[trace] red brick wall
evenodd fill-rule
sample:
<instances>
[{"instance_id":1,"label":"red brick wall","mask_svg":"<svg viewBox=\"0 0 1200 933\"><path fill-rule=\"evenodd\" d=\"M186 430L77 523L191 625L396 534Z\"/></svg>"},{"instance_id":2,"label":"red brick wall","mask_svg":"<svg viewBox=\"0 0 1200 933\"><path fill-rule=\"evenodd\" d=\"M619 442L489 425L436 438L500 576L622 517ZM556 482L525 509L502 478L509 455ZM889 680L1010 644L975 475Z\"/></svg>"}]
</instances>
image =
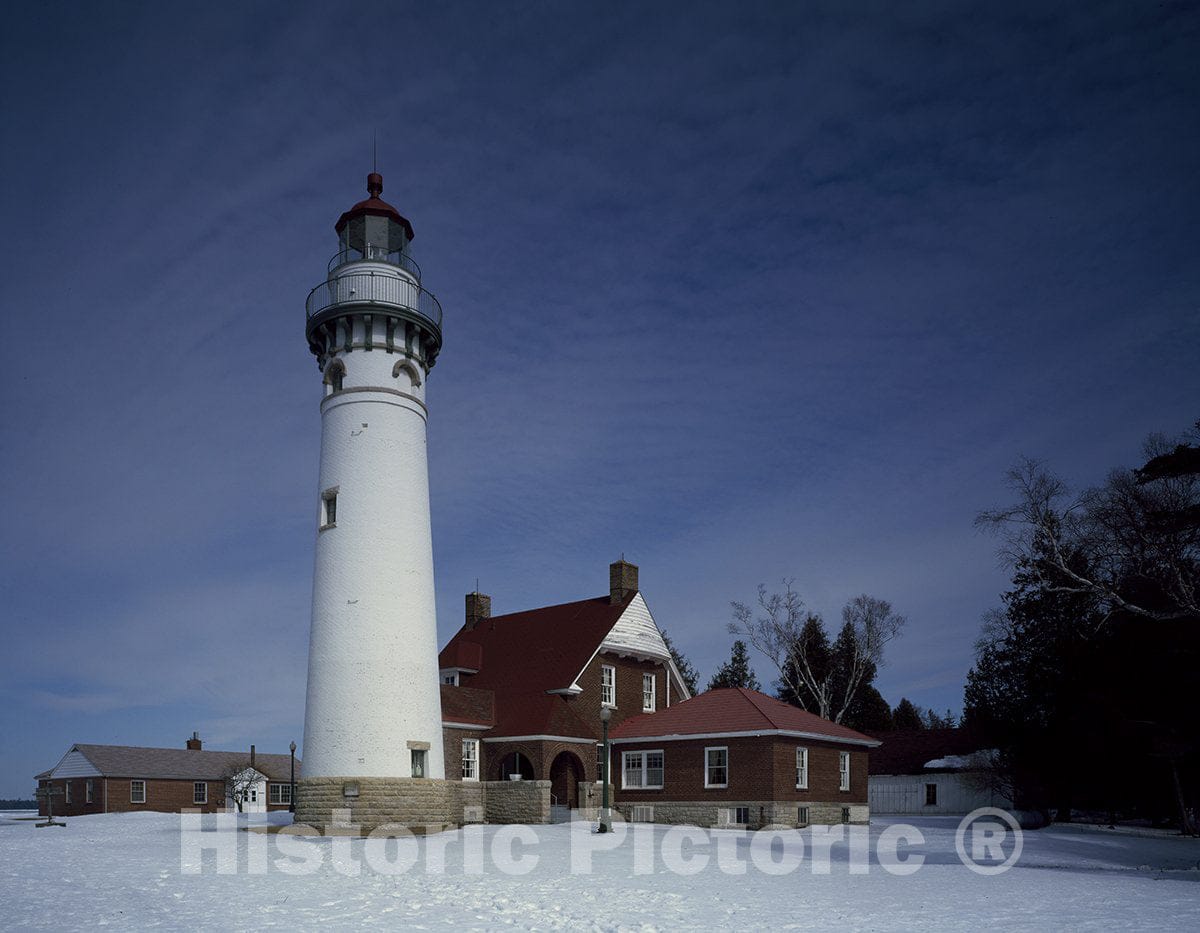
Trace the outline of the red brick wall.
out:
<instances>
[{"instance_id":1,"label":"red brick wall","mask_svg":"<svg viewBox=\"0 0 1200 933\"><path fill-rule=\"evenodd\" d=\"M685 801L796 800L865 804L867 800L867 751L853 747L766 736L679 741L623 743L614 746L611 770L613 784L621 802ZM661 791L623 788L622 752L637 750L662 750L664 754L664 787ZM705 748L728 747L728 788L705 788ZM795 748L802 745L809 749L809 778L807 791L795 787ZM839 790L838 752L846 750L851 753L851 790Z\"/></svg>"},{"instance_id":2,"label":"red brick wall","mask_svg":"<svg viewBox=\"0 0 1200 933\"><path fill-rule=\"evenodd\" d=\"M592 660L578 681L583 693L569 699L574 711L584 723L594 727L593 736L598 739L601 735L601 666L610 665L616 669L616 706L612 711L610 728L615 728L623 719L643 713L642 677L644 673L653 673L656 677L656 704L658 709L665 709L667 673L663 662L642 662L601 652Z\"/></svg>"},{"instance_id":3,"label":"red brick wall","mask_svg":"<svg viewBox=\"0 0 1200 933\"><path fill-rule=\"evenodd\" d=\"M483 730L457 729L443 726L444 763L446 780L461 780L462 768L461 744L463 739L481 739ZM488 753L490 746L480 740L479 751L479 780L495 779L487 770L490 759ZM450 687L445 689L459 689Z\"/></svg>"},{"instance_id":4,"label":"red brick wall","mask_svg":"<svg viewBox=\"0 0 1200 933\"><path fill-rule=\"evenodd\" d=\"M193 780L146 779L146 803L140 804L131 802L131 778L95 778L91 779L94 783L93 803L86 804L86 778L56 779L52 782L55 787L63 790L70 781L72 800L70 804L65 803L65 794L55 796L53 806L55 815L77 816L95 813L144 811L161 812L179 812L184 809L194 809L209 813L218 812L226 806L224 781L206 781L208 793L206 805L193 803ZM288 804L270 804L270 784L289 782L269 781L267 787L267 810L272 811L287 810ZM39 813L46 815L46 803L39 801ZM105 802L105 788L107 784L107 810ZM41 781L40 787L51 782Z\"/></svg>"}]
</instances>

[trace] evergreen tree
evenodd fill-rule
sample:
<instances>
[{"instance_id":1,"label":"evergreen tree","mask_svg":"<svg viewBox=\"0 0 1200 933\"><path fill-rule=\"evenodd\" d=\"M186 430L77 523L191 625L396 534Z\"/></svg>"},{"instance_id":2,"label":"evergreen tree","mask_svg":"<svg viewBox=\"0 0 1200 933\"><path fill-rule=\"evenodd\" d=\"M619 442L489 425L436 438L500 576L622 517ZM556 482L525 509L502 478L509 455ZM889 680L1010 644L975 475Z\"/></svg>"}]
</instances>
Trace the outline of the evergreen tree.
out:
<instances>
[{"instance_id":1,"label":"evergreen tree","mask_svg":"<svg viewBox=\"0 0 1200 933\"><path fill-rule=\"evenodd\" d=\"M685 685L690 694L696 695L698 686L698 674L686 657L676 649L671 640L665 631L661 631L662 638Z\"/></svg>"},{"instance_id":2,"label":"evergreen tree","mask_svg":"<svg viewBox=\"0 0 1200 933\"><path fill-rule=\"evenodd\" d=\"M758 691L761 686L749 663L747 648L745 643L737 639L733 644L731 658L720 667L709 682L707 690L722 688L746 688Z\"/></svg>"},{"instance_id":3,"label":"evergreen tree","mask_svg":"<svg viewBox=\"0 0 1200 933\"><path fill-rule=\"evenodd\" d=\"M893 727L891 708L873 684L868 684L862 690L860 695L856 700L843 723L856 730L872 734L891 731Z\"/></svg>"},{"instance_id":4,"label":"evergreen tree","mask_svg":"<svg viewBox=\"0 0 1200 933\"><path fill-rule=\"evenodd\" d=\"M917 730L925 728L925 723L921 709L906 698L902 698L892 712L892 725L895 730Z\"/></svg>"},{"instance_id":5,"label":"evergreen tree","mask_svg":"<svg viewBox=\"0 0 1200 933\"><path fill-rule=\"evenodd\" d=\"M808 664L815 680L827 685L832 667L832 656L828 637L820 616L809 614L799 635L799 644L808 660ZM787 660L783 677L776 683L778 698L794 706L819 714L828 704L828 698L819 697L803 684L804 680L790 671L799 662L793 657ZM788 684L801 684L799 693Z\"/></svg>"}]
</instances>

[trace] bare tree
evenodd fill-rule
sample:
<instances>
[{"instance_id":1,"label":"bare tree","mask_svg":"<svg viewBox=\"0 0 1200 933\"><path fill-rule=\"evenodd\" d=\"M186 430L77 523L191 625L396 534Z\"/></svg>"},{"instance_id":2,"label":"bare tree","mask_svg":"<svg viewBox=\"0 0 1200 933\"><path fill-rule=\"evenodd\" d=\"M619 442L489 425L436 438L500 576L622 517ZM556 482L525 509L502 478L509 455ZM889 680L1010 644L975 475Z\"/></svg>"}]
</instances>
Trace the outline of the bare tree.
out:
<instances>
[{"instance_id":1,"label":"bare tree","mask_svg":"<svg viewBox=\"0 0 1200 933\"><path fill-rule=\"evenodd\" d=\"M233 799L238 812L243 812L243 805L251 788L259 781L260 776L248 760L228 766L221 776L226 789L226 796Z\"/></svg>"},{"instance_id":2,"label":"bare tree","mask_svg":"<svg viewBox=\"0 0 1200 933\"><path fill-rule=\"evenodd\" d=\"M781 685L807 710L838 723L846 715L864 682L873 676L873 667L881 666L885 645L899 634L905 622L904 617L893 612L889 602L865 595L857 596L843 608L843 619L854 635L849 651L833 659L819 617L807 611L791 580L784 580L784 592L768 594L764 584L758 587L758 614L744 603L732 603L734 621L728 625L730 633L740 635L769 659L778 672Z\"/></svg>"},{"instance_id":3,"label":"bare tree","mask_svg":"<svg viewBox=\"0 0 1200 933\"><path fill-rule=\"evenodd\" d=\"M1115 470L1104 485L1075 496L1039 462L1024 457L1007 476L1017 501L1010 506L980 513L975 524L998 533L1003 539L1002 556L1011 567L1024 562L1039 575L1048 592L1094 596L1104 605L1100 626L1118 611L1161 623L1200 618L1200 521L1190 520L1200 512L1200 472L1156 467L1181 462L1180 451L1189 452L1195 449L1183 444L1172 452L1166 439L1156 436L1149 439L1144 450L1149 462L1141 471Z\"/></svg>"},{"instance_id":4,"label":"bare tree","mask_svg":"<svg viewBox=\"0 0 1200 933\"><path fill-rule=\"evenodd\" d=\"M889 602L863 593L849 601L842 611L844 625L854 634L848 657L843 660L843 668L838 679L838 696L833 698L836 714L832 719L841 723L868 674L873 675L875 668L882 666L885 646L900 634L906 622L905 617L894 612Z\"/></svg>"}]
</instances>

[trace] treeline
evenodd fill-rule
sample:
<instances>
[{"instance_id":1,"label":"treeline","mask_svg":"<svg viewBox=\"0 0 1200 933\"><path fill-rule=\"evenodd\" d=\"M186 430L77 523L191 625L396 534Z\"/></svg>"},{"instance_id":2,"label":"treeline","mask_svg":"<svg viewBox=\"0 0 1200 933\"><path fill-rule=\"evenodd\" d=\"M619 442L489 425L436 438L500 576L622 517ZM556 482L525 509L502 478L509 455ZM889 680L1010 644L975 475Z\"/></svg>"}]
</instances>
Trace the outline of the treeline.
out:
<instances>
[{"instance_id":1,"label":"treeline","mask_svg":"<svg viewBox=\"0 0 1200 933\"><path fill-rule=\"evenodd\" d=\"M0 810L34 810L39 806L35 800L5 799L0 799Z\"/></svg>"},{"instance_id":2,"label":"treeline","mask_svg":"<svg viewBox=\"0 0 1200 933\"><path fill-rule=\"evenodd\" d=\"M1075 495L1036 462L1026 461L1010 474L1015 503L980 516L979 523L1000 533L1014 573L1000 608L987 615L964 692L964 721L997 749L996 778L1021 807L1040 810L1049 818L1069 821L1073 810L1177 824L1196 834L1196 810L1200 802L1200 729L1196 718L1195 677L1200 668L1200 422L1195 431L1176 442L1150 437L1141 468L1113 470L1103 484Z\"/></svg>"}]
</instances>

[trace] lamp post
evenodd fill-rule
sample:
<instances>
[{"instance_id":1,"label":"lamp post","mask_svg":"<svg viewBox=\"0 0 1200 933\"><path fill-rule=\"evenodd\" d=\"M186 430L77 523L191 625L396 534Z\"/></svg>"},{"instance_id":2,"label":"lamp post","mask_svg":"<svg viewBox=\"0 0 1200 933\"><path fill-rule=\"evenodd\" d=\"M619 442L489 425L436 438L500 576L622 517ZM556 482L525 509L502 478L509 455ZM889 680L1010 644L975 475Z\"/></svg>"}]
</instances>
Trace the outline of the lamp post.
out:
<instances>
[{"instance_id":1,"label":"lamp post","mask_svg":"<svg viewBox=\"0 0 1200 933\"><path fill-rule=\"evenodd\" d=\"M289 811L295 813L295 760L296 744L293 740L289 745L291 758L290 763L291 772L290 778Z\"/></svg>"},{"instance_id":2,"label":"lamp post","mask_svg":"<svg viewBox=\"0 0 1200 933\"><path fill-rule=\"evenodd\" d=\"M598 832L603 833L611 832L610 789L610 770L609 723L612 715L610 707L602 707L600 714L602 722L603 736L602 801Z\"/></svg>"}]
</instances>

